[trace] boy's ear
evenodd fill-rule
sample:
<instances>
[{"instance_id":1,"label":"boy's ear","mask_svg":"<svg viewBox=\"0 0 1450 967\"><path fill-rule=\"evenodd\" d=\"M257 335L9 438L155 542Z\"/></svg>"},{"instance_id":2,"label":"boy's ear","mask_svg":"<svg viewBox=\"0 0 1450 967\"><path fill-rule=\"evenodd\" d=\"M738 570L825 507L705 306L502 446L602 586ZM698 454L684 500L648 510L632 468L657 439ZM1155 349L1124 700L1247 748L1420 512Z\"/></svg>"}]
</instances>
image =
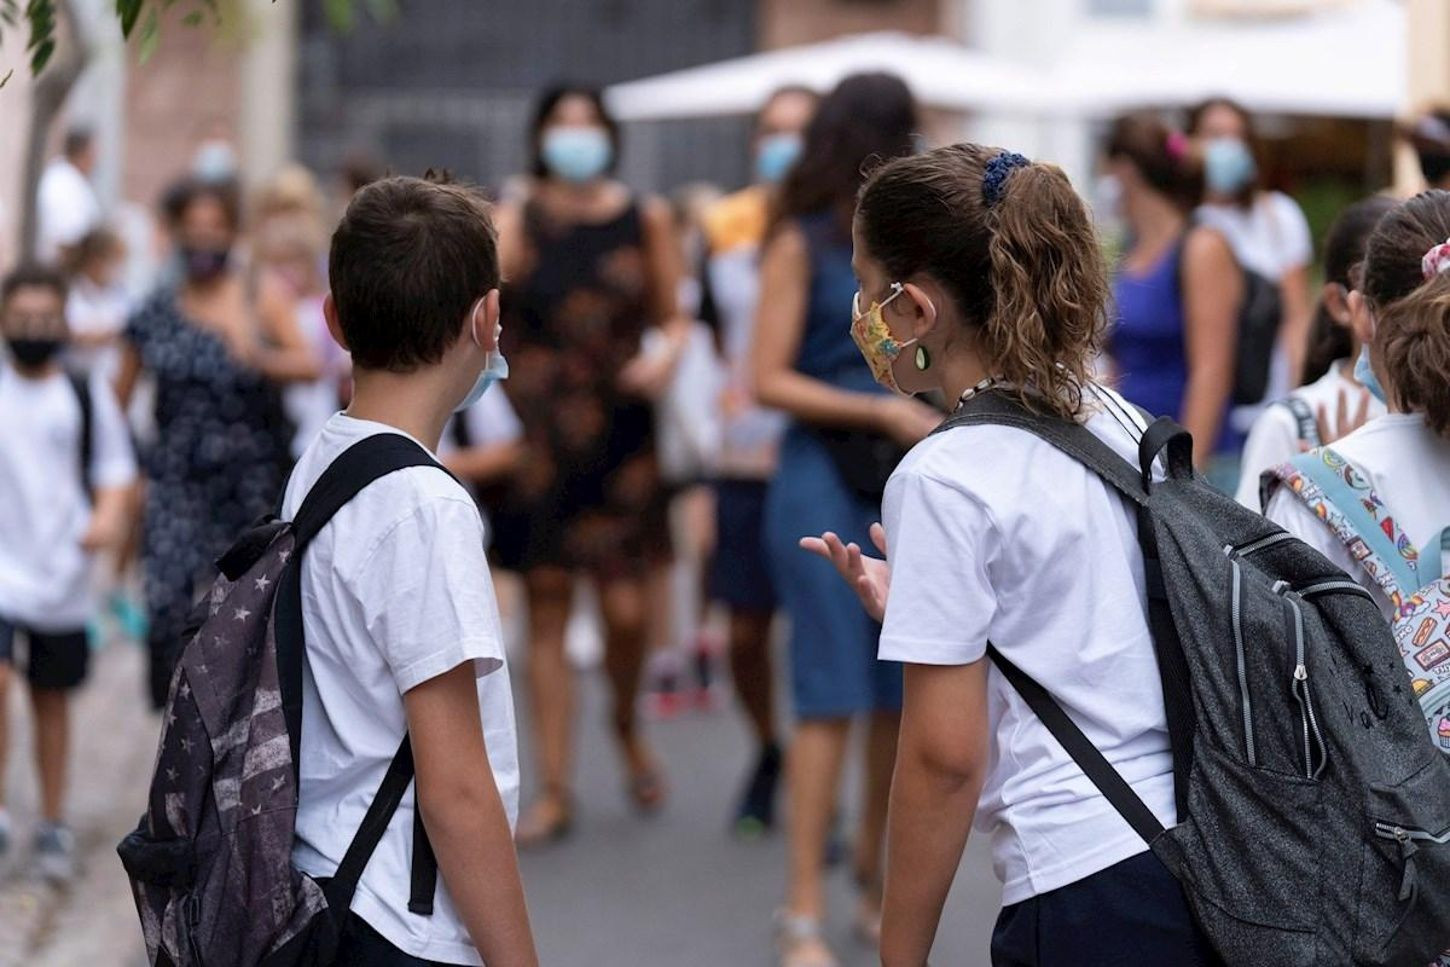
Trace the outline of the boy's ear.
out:
<instances>
[{"instance_id":1,"label":"boy's ear","mask_svg":"<svg viewBox=\"0 0 1450 967\"><path fill-rule=\"evenodd\" d=\"M334 341L345 351L351 352L339 320L332 294L328 292L324 299L323 307L324 315L328 330Z\"/></svg>"},{"instance_id":2,"label":"boy's ear","mask_svg":"<svg viewBox=\"0 0 1450 967\"><path fill-rule=\"evenodd\" d=\"M486 351L493 351L497 349L501 315L501 301L500 290L496 288L489 291L482 301L482 311L477 313L474 321L478 327L475 333L477 344Z\"/></svg>"}]
</instances>

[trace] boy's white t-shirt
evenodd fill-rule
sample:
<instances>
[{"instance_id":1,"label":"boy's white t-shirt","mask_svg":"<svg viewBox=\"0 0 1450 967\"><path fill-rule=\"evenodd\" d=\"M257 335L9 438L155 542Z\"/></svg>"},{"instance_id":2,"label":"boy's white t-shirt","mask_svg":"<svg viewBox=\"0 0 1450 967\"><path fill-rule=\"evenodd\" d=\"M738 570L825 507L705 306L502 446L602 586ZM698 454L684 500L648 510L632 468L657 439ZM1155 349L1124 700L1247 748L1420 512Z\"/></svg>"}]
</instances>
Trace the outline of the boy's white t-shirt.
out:
<instances>
[{"instance_id":1,"label":"boy's white t-shirt","mask_svg":"<svg viewBox=\"0 0 1450 967\"><path fill-rule=\"evenodd\" d=\"M1431 432L1422 414L1390 413L1382 416L1332 444L1331 448L1360 469L1403 531L1421 552L1421 561L1439 562L1439 535L1450 523L1450 441ZM1315 548L1371 592L1387 617L1394 613L1389 600L1334 533L1301 499L1282 486L1271 497L1266 512L1268 518Z\"/></svg>"},{"instance_id":2,"label":"boy's white t-shirt","mask_svg":"<svg viewBox=\"0 0 1450 967\"><path fill-rule=\"evenodd\" d=\"M303 563L302 592L305 640L299 803L293 859L300 870L317 877L333 876L406 732L403 692L470 661L477 671L480 708L490 765L511 824L516 820L519 778L514 714L495 597L485 559L483 525L474 501L454 479L434 467L404 469L376 481L341 509L307 549ZM457 964L482 963L441 878L432 916L408 913L415 795L410 787L363 874L351 909L391 943L414 957ZM399 431L338 413L301 457L288 486L282 513L291 518L326 467L352 445L374 434Z\"/></svg>"},{"instance_id":3,"label":"boy's white t-shirt","mask_svg":"<svg viewBox=\"0 0 1450 967\"><path fill-rule=\"evenodd\" d=\"M1286 405L1272 405L1265 408L1248 435L1242 454L1241 475L1235 498L1241 504L1257 513L1263 512L1260 502L1261 474L1301 454L1298 420ZM1352 361L1340 360L1334 363L1324 375L1314 382L1294 390L1290 395L1303 400L1314 413L1322 406L1331 420L1335 419L1340 393L1344 395L1347 412L1352 416L1357 410L1365 390L1343 374L1346 367L1353 367ZM1385 404L1370 395L1366 412L1369 419L1376 419L1386 412Z\"/></svg>"},{"instance_id":4,"label":"boy's white t-shirt","mask_svg":"<svg viewBox=\"0 0 1450 967\"><path fill-rule=\"evenodd\" d=\"M961 665L983 660L989 641L1048 690L1166 826L1175 821L1172 761L1159 676L1146 617L1146 594L1135 517L1127 501L1084 466L1026 431L1003 426L969 426L928 437L910 451L887 483L882 506L892 580L880 643L880 659L931 665ZM1013 904L1088 877L1149 848L1089 780L995 667L988 675L989 760L975 828L993 835L994 867L1004 886L1003 904ZM1085 425L1135 466L1141 419L1115 394L1102 389L1100 406Z\"/></svg>"},{"instance_id":5,"label":"boy's white t-shirt","mask_svg":"<svg viewBox=\"0 0 1450 967\"><path fill-rule=\"evenodd\" d=\"M59 633L83 630L95 611L90 577L93 559L80 545L91 520L92 505L84 489L80 465L82 418L81 404L68 376L60 372L38 379L25 378L0 358L0 617L41 632ZM126 425L110 385L97 375L90 379L93 421L90 478L96 488L126 487L136 479L136 465Z\"/></svg>"}]
</instances>

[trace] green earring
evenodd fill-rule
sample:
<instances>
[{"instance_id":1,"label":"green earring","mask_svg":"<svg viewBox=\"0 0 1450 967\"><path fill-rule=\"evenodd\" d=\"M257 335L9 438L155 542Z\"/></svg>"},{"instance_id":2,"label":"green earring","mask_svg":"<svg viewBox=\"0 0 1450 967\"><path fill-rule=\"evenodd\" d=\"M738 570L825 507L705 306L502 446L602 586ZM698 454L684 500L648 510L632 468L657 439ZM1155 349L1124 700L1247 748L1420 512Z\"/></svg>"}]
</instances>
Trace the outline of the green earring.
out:
<instances>
[{"instance_id":1,"label":"green earring","mask_svg":"<svg viewBox=\"0 0 1450 967\"><path fill-rule=\"evenodd\" d=\"M915 362L916 368L920 371L925 371L930 367L931 361L929 353L925 346L918 344L915 354Z\"/></svg>"}]
</instances>

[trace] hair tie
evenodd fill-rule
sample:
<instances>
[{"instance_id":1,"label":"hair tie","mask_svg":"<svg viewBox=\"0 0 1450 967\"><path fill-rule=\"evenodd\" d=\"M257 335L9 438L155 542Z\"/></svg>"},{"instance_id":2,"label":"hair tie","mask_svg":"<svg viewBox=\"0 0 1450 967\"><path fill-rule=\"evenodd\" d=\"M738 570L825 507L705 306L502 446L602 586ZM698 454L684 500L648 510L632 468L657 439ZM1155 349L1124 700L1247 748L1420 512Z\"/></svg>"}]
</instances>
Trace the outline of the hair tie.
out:
<instances>
[{"instance_id":1,"label":"hair tie","mask_svg":"<svg viewBox=\"0 0 1450 967\"><path fill-rule=\"evenodd\" d=\"M1447 241L1431 248L1422 258L1422 271L1424 280L1429 281L1437 276L1450 270L1450 238Z\"/></svg>"},{"instance_id":2,"label":"hair tie","mask_svg":"<svg viewBox=\"0 0 1450 967\"><path fill-rule=\"evenodd\" d=\"M1165 149L1169 158L1175 162L1181 162L1187 155L1190 145L1187 136L1177 130L1168 132L1165 143Z\"/></svg>"},{"instance_id":3,"label":"hair tie","mask_svg":"<svg viewBox=\"0 0 1450 967\"><path fill-rule=\"evenodd\" d=\"M992 208L1000 201L1006 182L1012 171L1031 164L1030 160L1015 152L1001 151L986 164L982 182L983 200L987 208Z\"/></svg>"}]
</instances>

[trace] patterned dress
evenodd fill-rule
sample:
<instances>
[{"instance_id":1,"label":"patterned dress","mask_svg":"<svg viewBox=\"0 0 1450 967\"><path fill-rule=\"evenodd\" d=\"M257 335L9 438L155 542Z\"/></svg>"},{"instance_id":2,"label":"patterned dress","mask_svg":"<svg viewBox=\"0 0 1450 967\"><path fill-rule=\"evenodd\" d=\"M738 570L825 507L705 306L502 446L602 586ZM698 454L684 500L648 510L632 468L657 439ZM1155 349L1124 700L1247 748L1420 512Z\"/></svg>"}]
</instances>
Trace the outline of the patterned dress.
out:
<instances>
[{"instance_id":1,"label":"patterned dress","mask_svg":"<svg viewBox=\"0 0 1450 967\"><path fill-rule=\"evenodd\" d=\"M620 392L618 374L640 349L650 316L650 290L642 213L633 202L619 215L603 222L567 223L553 219L532 203L524 211L526 265L506 291L503 348L511 367L505 390L523 425L526 453L518 473L493 503L494 551L501 566L522 571L548 566L590 571L605 579L638 577L669 552L664 495L657 459L653 405Z\"/></svg>"},{"instance_id":2,"label":"patterned dress","mask_svg":"<svg viewBox=\"0 0 1450 967\"><path fill-rule=\"evenodd\" d=\"M235 362L221 336L184 317L173 290L159 289L130 318L125 336L156 383L156 440L141 456L147 486L142 548L145 597L150 621L151 695L158 707L163 703L198 587L212 577L212 563L250 523L274 508L289 466L290 426L283 413L278 390L259 373Z\"/></svg>"}]
</instances>

